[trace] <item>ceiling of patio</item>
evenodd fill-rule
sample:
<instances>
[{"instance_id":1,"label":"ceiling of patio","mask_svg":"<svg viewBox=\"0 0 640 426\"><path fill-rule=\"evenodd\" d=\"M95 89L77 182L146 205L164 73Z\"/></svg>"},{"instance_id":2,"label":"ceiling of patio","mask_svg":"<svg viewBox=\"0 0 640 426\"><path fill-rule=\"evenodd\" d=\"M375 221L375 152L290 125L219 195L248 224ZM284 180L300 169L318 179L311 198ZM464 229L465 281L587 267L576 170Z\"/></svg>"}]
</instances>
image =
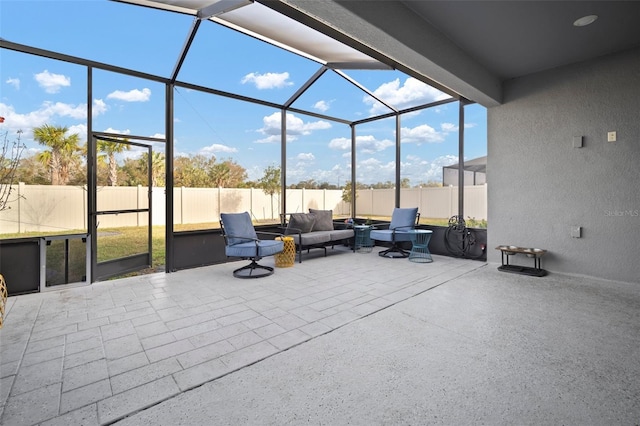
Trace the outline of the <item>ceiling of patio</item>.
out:
<instances>
[{"instance_id":1,"label":"ceiling of patio","mask_svg":"<svg viewBox=\"0 0 640 426\"><path fill-rule=\"evenodd\" d=\"M367 47L376 52L375 57L391 59L398 69L413 75L419 74L463 96L487 106L498 105L502 100L502 81L640 46L640 1L417 1L331 0L325 1L287 0L285 1L264 1L265 4L317 28L339 33L342 41L356 47ZM574 21L586 15L597 15L598 19L591 25L580 27L573 26Z\"/></svg>"}]
</instances>

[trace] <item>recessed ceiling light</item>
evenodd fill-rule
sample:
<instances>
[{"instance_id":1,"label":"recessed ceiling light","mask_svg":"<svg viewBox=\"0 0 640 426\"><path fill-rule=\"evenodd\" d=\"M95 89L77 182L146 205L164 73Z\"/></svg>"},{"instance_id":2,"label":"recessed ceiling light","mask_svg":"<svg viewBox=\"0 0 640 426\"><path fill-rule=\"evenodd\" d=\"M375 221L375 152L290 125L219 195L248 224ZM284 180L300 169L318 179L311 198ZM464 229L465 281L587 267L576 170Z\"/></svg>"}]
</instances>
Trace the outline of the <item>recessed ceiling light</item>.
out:
<instances>
[{"instance_id":1,"label":"recessed ceiling light","mask_svg":"<svg viewBox=\"0 0 640 426\"><path fill-rule=\"evenodd\" d=\"M573 25L577 27L581 27L586 26L592 23L598 19L598 15L590 15L579 18L573 23Z\"/></svg>"}]
</instances>

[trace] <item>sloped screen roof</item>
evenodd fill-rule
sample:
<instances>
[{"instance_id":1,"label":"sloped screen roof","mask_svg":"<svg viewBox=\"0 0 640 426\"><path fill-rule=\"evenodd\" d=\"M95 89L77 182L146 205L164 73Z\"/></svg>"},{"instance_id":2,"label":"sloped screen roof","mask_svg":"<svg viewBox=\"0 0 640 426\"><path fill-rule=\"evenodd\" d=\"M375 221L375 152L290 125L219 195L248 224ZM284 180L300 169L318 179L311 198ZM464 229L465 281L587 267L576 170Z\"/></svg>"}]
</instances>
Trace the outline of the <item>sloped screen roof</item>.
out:
<instances>
[{"instance_id":1,"label":"sloped screen roof","mask_svg":"<svg viewBox=\"0 0 640 426\"><path fill-rule=\"evenodd\" d=\"M382 63L361 52L335 40L330 37L304 25L261 4L250 0L183 0L117 0L124 3L128 3L197 16L208 19L278 46L333 68L340 69L389 69L388 65ZM213 12L214 16L207 16Z\"/></svg>"}]
</instances>

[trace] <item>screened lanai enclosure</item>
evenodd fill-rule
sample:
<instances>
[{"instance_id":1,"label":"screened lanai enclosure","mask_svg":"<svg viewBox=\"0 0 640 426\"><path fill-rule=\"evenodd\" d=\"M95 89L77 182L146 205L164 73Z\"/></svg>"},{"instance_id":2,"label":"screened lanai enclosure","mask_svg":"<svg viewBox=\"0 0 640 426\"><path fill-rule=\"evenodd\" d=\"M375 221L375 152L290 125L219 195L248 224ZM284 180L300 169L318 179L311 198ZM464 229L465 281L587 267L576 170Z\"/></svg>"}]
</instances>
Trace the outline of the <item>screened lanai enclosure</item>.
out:
<instances>
[{"instance_id":1,"label":"screened lanai enclosure","mask_svg":"<svg viewBox=\"0 0 640 426\"><path fill-rule=\"evenodd\" d=\"M0 271L11 284L11 276L21 276L22 287L9 288L13 295L77 281L95 282L135 271L170 271L226 261L219 225L219 213L249 211L257 228L273 229L281 223L282 214L319 209L333 210L334 219L388 221L394 207L419 207L422 227L436 230L433 252L481 259L485 252L486 230L477 229L476 244L472 249L462 237L453 250L445 239L448 229L466 219L468 228L486 228L486 186L464 183L464 167L459 167L458 186L442 186L443 168L486 155L486 109L369 47L366 40L352 40L282 1L242 0L148 0L96 1L3 1L0 26L1 88L0 131L4 141L0 223Z\"/></svg>"}]
</instances>

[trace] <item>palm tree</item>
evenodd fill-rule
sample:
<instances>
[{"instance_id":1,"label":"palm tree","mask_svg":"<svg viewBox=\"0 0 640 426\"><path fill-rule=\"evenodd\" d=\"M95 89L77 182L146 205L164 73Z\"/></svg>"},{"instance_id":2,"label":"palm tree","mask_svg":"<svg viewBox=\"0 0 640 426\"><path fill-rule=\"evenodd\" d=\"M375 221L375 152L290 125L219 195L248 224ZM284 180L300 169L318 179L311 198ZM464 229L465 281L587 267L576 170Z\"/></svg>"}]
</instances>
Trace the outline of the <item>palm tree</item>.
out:
<instances>
[{"instance_id":1,"label":"palm tree","mask_svg":"<svg viewBox=\"0 0 640 426\"><path fill-rule=\"evenodd\" d=\"M151 186L155 187L158 186L164 186L165 158L164 153L157 151L152 151L150 160L151 160L152 179ZM145 174L148 170L147 165L149 161L149 156L147 152L142 154L140 160L141 169L145 171Z\"/></svg>"},{"instance_id":2,"label":"palm tree","mask_svg":"<svg viewBox=\"0 0 640 426\"><path fill-rule=\"evenodd\" d=\"M48 146L51 149L41 152L38 156L39 161L50 169L51 185L66 185L69 180L71 168L80 162L78 154L80 150L78 145L79 141L79 134L66 135L68 128L63 126L52 126L46 124L33 129L34 139L42 145Z\"/></svg>"},{"instance_id":3,"label":"palm tree","mask_svg":"<svg viewBox=\"0 0 640 426\"><path fill-rule=\"evenodd\" d=\"M115 142L111 141L97 140L97 148L99 152L104 152L108 159L108 163L109 171L107 181L108 186L117 186L117 162L115 156L116 153L121 153L125 150L129 150L131 146L126 143ZM122 141L127 142L129 141L126 138Z\"/></svg>"}]
</instances>

